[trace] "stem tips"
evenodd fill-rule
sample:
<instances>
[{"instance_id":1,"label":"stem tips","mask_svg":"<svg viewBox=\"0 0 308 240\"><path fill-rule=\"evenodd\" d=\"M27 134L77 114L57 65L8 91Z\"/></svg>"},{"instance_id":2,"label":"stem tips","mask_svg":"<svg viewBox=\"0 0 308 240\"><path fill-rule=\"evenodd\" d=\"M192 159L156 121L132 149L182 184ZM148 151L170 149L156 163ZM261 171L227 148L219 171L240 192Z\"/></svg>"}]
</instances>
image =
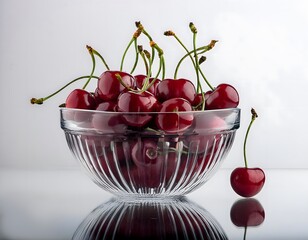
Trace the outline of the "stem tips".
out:
<instances>
[{"instance_id":1,"label":"stem tips","mask_svg":"<svg viewBox=\"0 0 308 240\"><path fill-rule=\"evenodd\" d=\"M30 102L32 103L30 104L39 104L39 105L43 104L44 100L43 98L38 98L40 99L35 98L31 98Z\"/></svg>"}]
</instances>

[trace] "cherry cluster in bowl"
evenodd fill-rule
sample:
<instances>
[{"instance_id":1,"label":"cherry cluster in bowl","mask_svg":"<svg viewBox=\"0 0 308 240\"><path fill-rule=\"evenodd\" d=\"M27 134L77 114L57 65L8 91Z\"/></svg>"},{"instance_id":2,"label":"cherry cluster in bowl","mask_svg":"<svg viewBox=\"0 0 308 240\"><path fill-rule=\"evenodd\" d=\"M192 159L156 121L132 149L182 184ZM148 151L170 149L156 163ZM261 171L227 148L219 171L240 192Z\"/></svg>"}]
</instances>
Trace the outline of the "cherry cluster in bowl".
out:
<instances>
[{"instance_id":1,"label":"cherry cluster in bowl","mask_svg":"<svg viewBox=\"0 0 308 240\"><path fill-rule=\"evenodd\" d=\"M67 97L65 104L66 108L72 108L93 110L119 112L145 113L154 112L178 112L199 110L203 100L205 105L205 110L227 108L236 108L239 102L239 97L235 88L228 84L221 84L212 91L209 91L203 94L197 93L193 82L187 79L167 79L149 78L145 75L137 75L133 76L128 73L120 71L111 71L109 70L102 73L97 82L97 86L93 94L83 89L75 89ZM129 116L125 117L125 123L129 126L138 128L148 126L149 122L154 123L157 129L170 133L180 130L184 130L190 126L192 122L191 117L183 115L182 118L172 120L168 114L168 118L161 114L156 115L156 120L152 121L152 116L145 114L136 118ZM146 83L149 87L143 90Z\"/></svg>"},{"instance_id":2,"label":"cherry cluster in bowl","mask_svg":"<svg viewBox=\"0 0 308 240\"><path fill-rule=\"evenodd\" d=\"M215 109L236 108L239 103L239 95L236 89L226 82L214 87L208 82L200 66L204 62L206 58L204 54L215 46L217 40L211 40L209 44L204 46L198 47L196 43L197 30L194 24L190 22L189 27L193 35L193 45L192 50L185 46L178 36L174 32L170 30L164 32L165 36L174 37L177 41L184 49L185 53L178 63L173 77L165 77L166 67L164 56L164 52L140 22L134 22L137 28L123 54L120 67L110 71L110 68L100 53L91 47L87 45L87 48L91 56L93 67L90 75L77 78L69 83L64 87L52 94L44 98L31 98L31 104L41 104L54 95L77 80L89 78L82 88L75 88L67 97L64 106L67 108L73 108L103 111L144 113L155 112L159 113L164 112L180 112L203 111ZM164 131L168 133L184 130L189 127L192 122L191 116L181 117L177 120L171 119L173 115L164 116L158 113L155 120L152 115L145 114L137 119L133 117L126 117L125 121L128 126L140 128L146 127L149 123L153 124L152 128ZM196 74L195 78L188 79L178 77L178 71L184 59L190 59ZM128 50L135 45L135 59L133 68L129 71L124 71L124 63ZM101 59L107 70L95 77L96 63L97 57ZM149 40L150 51L146 50L142 45L138 45L142 35ZM89 90L85 89L92 78L97 78L97 85L95 89ZM137 65L140 63L141 58L146 71L143 73L134 74ZM158 58L159 67L154 75L154 63ZM209 89L204 91L202 81L203 79ZM174 119L180 116L174 115Z\"/></svg>"}]
</instances>

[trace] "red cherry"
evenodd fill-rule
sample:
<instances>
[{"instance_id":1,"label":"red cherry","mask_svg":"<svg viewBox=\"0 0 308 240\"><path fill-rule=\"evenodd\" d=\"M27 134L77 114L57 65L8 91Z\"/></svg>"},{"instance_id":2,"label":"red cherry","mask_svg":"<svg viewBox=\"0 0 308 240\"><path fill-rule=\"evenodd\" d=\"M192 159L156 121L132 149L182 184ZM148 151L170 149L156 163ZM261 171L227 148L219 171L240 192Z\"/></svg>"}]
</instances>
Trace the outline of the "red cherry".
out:
<instances>
[{"instance_id":1,"label":"red cherry","mask_svg":"<svg viewBox=\"0 0 308 240\"><path fill-rule=\"evenodd\" d=\"M137 167L138 171L139 178L134 178L139 181L138 185L143 186L151 187L153 188L158 187L161 183L161 175L163 174L162 170L163 166L164 158L159 152L157 138L156 140L148 139L140 139L142 140L135 141L132 145L131 152L131 156L133 161Z\"/></svg>"},{"instance_id":2,"label":"red cherry","mask_svg":"<svg viewBox=\"0 0 308 240\"><path fill-rule=\"evenodd\" d=\"M212 92L211 90L206 92L205 92L202 97L202 93L200 93L196 94L194 101L192 102L192 106L196 107L198 106L197 110L201 110L202 105L202 101L206 101L208 97L209 97Z\"/></svg>"},{"instance_id":3,"label":"red cherry","mask_svg":"<svg viewBox=\"0 0 308 240\"><path fill-rule=\"evenodd\" d=\"M190 81L186 79L165 79L163 80L157 84L156 92L156 96L158 100L158 101L163 102L166 100L174 98L183 98L185 99L191 103L195 100L196 90L194 84Z\"/></svg>"},{"instance_id":4,"label":"red cherry","mask_svg":"<svg viewBox=\"0 0 308 240\"><path fill-rule=\"evenodd\" d=\"M248 168L248 164L246 154L246 144L250 129L253 123L258 116L255 110L252 107L251 111L252 117L251 115L251 120L246 132L243 150L244 148L244 157L245 167L240 167L233 170L230 177L230 182L233 189L236 193L243 197L251 197L255 195L261 191L265 182L265 175L262 169L260 168Z\"/></svg>"},{"instance_id":5,"label":"red cherry","mask_svg":"<svg viewBox=\"0 0 308 240\"><path fill-rule=\"evenodd\" d=\"M234 191L238 194L243 197L251 197L255 195L261 191L265 182L265 175L262 169L260 168L252 168L241 167L234 169L231 174L230 181L232 187Z\"/></svg>"},{"instance_id":6,"label":"red cherry","mask_svg":"<svg viewBox=\"0 0 308 240\"><path fill-rule=\"evenodd\" d=\"M128 88L132 88L133 89L135 84L135 80L132 75L129 74L124 72L118 71L107 71L103 73L102 73L98 81L98 83L96 91L97 96L101 99L105 101L116 100L121 92ZM126 86L126 87L122 85L117 76L121 77L122 81Z\"/></svg>"},{"instance_id":7,"label":"red cherry","mask_svg":"<svg viewBox=\"0 0 308 240\"><path fill-rule=\"evenodd\" d=\"M136 83L136 88L138 89L142 89L145 83L145 81L147 77L146 75L138 75L134 76ZM149 92L155 95L156 91L156 88L158 84L161 80L159 79L155 79L155 82L146 90ZM149 78L149 83L152 83L153 82L154 78Z\"/></svg>"},{"instance_id":8,"label":"red cherry","mask_svg":"<svg viewBox=\"0 0 308 240\"><path fill-rule=\"evenodd\" d=\"M146 92L137 92L130 91L122 93L119 97L117 105L117 110L120 112L145 112L143 113L150 112L155 112L157 109L157 101L153 94L149 92L145 91ZM129 126L142 127L146 124L152 119L153 115L149 114L143 114L145 115L137 114L123 114L123 116L122 116L125 121Z\"/></svg>"},{"instance_id":9,"label":"red cherry","mask_svg":"<svg viewBox=\"0 0 308 240\"><path fill-rule=\"evenodd\" d=\"M96 130L106 134L107 133L123 133L127 130L127 126L126 124L122 118L118 113L108 112L97 112L93 114L92 123L93 126Z\"/></svg>"},{"instance_id":10,"label":"red cherry","mask_svg":"<svg viewBox=\"0 0 308 240\"><path fill-rule=\"evenodd\" d=\"M205 105L205 109L211 110L212 109L237 108L236 107L238 106L239 102L239 96L237 90L232 86L228 84L219 84L208 97L206 100Z\"/></svg>"},{"instance_id":11,"label":"red cherry","mask_svg":"<svg viewBox=\"0 0 308 240\"><path fill-rule=\"evenodd\" d=\"M182 98L174 98L167 100L161 104L160 108L160 112L156 117L156 124L158 128L168 133L179 133L186 130L187 129L192 125L194 117L192 113L185 113L185 111L192 111L192 108L190 103L186 100Z\"/></svg>"},{"instance_id":12,"label":"red cherry","mask_svg":"<svg viewBox=\"0 0 308 240\"><path fill-rule=\"evenodd\" d=\"M239 227L253 227L258 226L262 224L265 218L265 213L264 209L258 200L257 200L253 198L250 198L246 199L241 199L237 201L233 204L231 209L230 212L230 217L233 224Z\"/></svg>"},{"instance_id":13,"label":"red cherry","mask_svg":"<svg viewBox=\"0 0 308 240\"><path fill-rule=\"evenodd\" d=\"M101 111L111 111L115 112L116 111L117 103L113 101L105 101L107 102L102 102L97 105L96 110Z\"/></svg>"},{"instance_id":14,"label":"red cherry","mask_svg":"<svg viewBox=\"0 0 308 240\"><path fill-rule=\"evenodd\" d=\"M82 89L76 89L72 91L68 96L65 104L67 108L88 109L92 110L96 108L96 103L95 99L92 94Z\"/></svg>"}]
</instances>

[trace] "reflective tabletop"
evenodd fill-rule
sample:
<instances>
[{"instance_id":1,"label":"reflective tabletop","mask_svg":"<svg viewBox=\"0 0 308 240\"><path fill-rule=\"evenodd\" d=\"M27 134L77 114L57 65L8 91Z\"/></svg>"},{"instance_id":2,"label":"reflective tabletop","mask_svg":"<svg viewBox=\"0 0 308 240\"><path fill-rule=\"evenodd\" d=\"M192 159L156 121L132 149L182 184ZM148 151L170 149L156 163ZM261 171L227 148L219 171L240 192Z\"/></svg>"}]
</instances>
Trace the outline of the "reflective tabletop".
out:
<instances>
[{"instance_id":1,"label":"reflective tabletop","mask_svg":"<svg viewBox=\"0 0 308 240\"><path fill-rule=\"evenodd\" d=\"M184 197L151 201L146 201L118 198L97 187L81 170L46 171L0 170L0 239L55 239L199 239L308 239L308 170L292 170L266 169L266 183L262 191L253 198L242 198L235 194L230 186L229 181L231 170L227 169L220 169L214 177L208 181L205 185Z\"/></svg>"}]
</instances>

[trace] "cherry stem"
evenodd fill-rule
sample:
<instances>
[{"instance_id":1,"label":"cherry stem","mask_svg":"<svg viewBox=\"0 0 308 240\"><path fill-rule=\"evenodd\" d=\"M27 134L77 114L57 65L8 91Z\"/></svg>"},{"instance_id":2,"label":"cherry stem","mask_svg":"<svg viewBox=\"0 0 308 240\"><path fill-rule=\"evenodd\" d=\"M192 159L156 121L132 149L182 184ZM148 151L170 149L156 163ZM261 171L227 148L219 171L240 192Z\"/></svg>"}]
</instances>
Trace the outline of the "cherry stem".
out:
<instances>
[{"instance_id":1,"label":"cherry stem","mask_svg":"<svg viewBox=\"0 0 308 240\"><path fill-rule=\"evenodd\" d=\"M181 60L182 62L186 57L187 56L189 56L193 64L194 68L196 72L197 80L199 86L200 84L198 70L198 66L196 64L194 59L192 58L191 53L183 43L173 31L169 30L164 33L164 35L169 36L173 36L182 47L183 47L187 54L186 54L184 59L183 57ZM179 63L174 74L174 79L178 78L177 77L177 74L179 67ZM194 50L193 50L195 57L197 56L196 52L197 50L195 44L195 39L194 42Z\"/></svg>"},{"instance_id":2,"label":"cherry stem","mask_svg":"<svg viewBox=\"0 0 308 240\"><path fill-rule=\"evenodd\" d=\"M146 75L150 74L149 71L149 67L146 57L149 53L145 50L144 51L141 45L139 47L138 45L138 50L140 55L141 55L142 58L145 66L146 74ZM150 56L147 58L150 59Z\"/></svg>"},{"instance_id":3,"label":"cherry stem","mask_svg":"<svg viewBox=\"0 0 308 240\"><path fill-rule=\"evenodd\" d=\"M131 74L133 74L134 70L135 71L139 58L139 52L138 48L137 39L134 40L135 51L136 53L135 57L135 61L132 69L130 73Z\"/></svg>"},{"instance_id":4,"label":"cherry stem","mask_svg":"<svg viewBox=\"0 0 308 240\"><path fill-rule=\"evenodd\" d=\"M244 232L243 240L246 240L247 230L248 227L246 226L245 225Z\"/></svg>"},{"instance_id":5,"label":"cherry stem","mask_svg":"<svg viewBox=\"0 0 308 240\"><path fill-rule=\"evenodd\" d=\"M87 81L83 87L82 89L85 89L89 83L94 73L96 65L96 63L92 47L91 47L87 45L88 46L86 46L90 54L92 61L92 70L89 77Z\"/></svg>"},{"instance_id":6,"label":"cherry stem","mask_svg":"<svg viewBox=\"0 0 308 240\"><path fill-rule=\"evenodd\" d=\"M148 38L151 43L153 40L150 34L145 30L143 25L142 25L140 21L136 22L135 23L136 27ZM151 62L153 62L155 57L155 50L153 47L152 49Z\"/></svg>"},{"instance_id":7,"label":"cherry stem","mask_svg":"<svg viewBox=\"0 0 308 240\"><path fill-rule=\"evenodd\" d=\"M149 71L146 78L141 90L141 92L145 91L153 85L158 77L161 71L162 71L162 79L164 79L165 75L165 63L163 55L163 50L153 41L151 41L150 44L151 47L157 51L160 59L158 72L157 73L155 77L153 79L151 83L149 83L150 78L151 74L150 75L151 71ZM151 70L153 62L150 62L150 70ZM147 57L150 59L150 56ZM148 53L147 55L149 55Z\"/></svg>"},{"instance_id":8,"label":"cherry stem","mask_svg":"<svg viewBox=\"0 0 308 240\"><path fill-rule=\"evenodd\" d=\"M71 81L58 90L51 94L43 98L32 98L31 100L31 104L43 104L43 102L47 100L63 90L64 89L73 83L77 81L83 79L91 77L89 76L82 76L80 77L79 77ZM92 78L94 78L98 79L100 78L96 76L92 76Z\"/></svg>"},{"instance_id":9,"label":"cherry stem","mask_svg":"<svg viewBox=\"0 0 308 240\"><path fill-rule=\"evenodd\" d=\"M111 70L110 69L104 58L103 58L101 54L94 49L92 47L92 50L93 54L97 56L101 59L107 70Z\"/></svg>"},{"instance_id":10,"label":"cherry stem","mask_svg":"<svg viewBox=\"0 0 308 240\"><path fill-rule=\"evenodd\" d=\"M137 64L138 60L137 42L137 39L140 35L142 31L142 29L143 28L139 27L138 28L134 33L132 38L128 44L124 52L121 60L120 71L123 71L123 67L125 58L128 51L132 44L135 43L136 55L134 66L132 72L133 72Z\"/></svg>"},{"instance_id":11,"label":"cherry stem","mask_svg":"<svg viewBox=\"0 0 308 240\"><path fill-rule=\"evenodd\" d=\"M197 53L196 48L196 42L197 30L195 26L191 21L189 25L189 26L193 34L193 47L195 62L195 66L197 81L197 92L200 93L198 92L203 92L200 82L199 71L199 62ZM203 100L202 102L204 102Z\"/></svg>"},{"instance_id":12,"label":"cherry stem","mask_svg":"<svg viewBox=\"0 0 308 240\"><path fill-rule=\"evenodd\" d=\"M115 73L115 75L117 79L125 88L129 90L134 90L132 88L125 84L121 76L119 76L121 75L117 73L116 75Z\"/></svg>"},{"instance_id":13,"label":"cherry stem","mask_svg":"<svg viewBox=\"0 0 308 240\"><path fill-rule=\"evenodd\" d=\"M248 165L246 153L246 149L247 139L252 125L255 120L258 116L256 112L252 107L251 109L251 113L252 115L251 120L248 127L245 135L244 144L243 150L244 154L244 159L245 167L248 168Z\"/></svg>"},{"instance_id":14,"label":"cherry stem","mask_svg":"<svg viewBox=\"0 0 308 240\"><path fill-rule=\"evenodd\" d=\"M124 52L121 60L120 71L123 71L124 60L129 49L132 44L135 40L134 37L130 40L130 41L126 48Z\"/></svg>"}]
</instances>

